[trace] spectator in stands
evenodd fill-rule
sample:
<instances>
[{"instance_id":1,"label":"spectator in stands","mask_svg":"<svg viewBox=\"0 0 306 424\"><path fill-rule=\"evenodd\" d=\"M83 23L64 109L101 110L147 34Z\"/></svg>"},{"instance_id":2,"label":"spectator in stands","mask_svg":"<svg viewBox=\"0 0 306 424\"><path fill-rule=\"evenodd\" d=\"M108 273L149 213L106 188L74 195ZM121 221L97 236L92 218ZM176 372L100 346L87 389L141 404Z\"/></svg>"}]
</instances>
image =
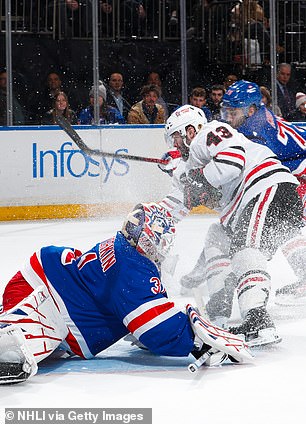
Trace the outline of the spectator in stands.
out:
<instances>
[{"instance_id":1,"label":"spectator in stands","mask_svg":"<svg viewBox=\"0 0 306 424\"><path fill-rule=\"evenodd\" d=\"M99 124L124 124L125 121L119 110L111 106L107 105L106 100L107 95L106 92L106 88L100 80L100 84L98 88L99 114ZM92 87L89 93L90 105L86 108L81 111L79 117L78 123L85 125L92 125L94 122L94 87Z\"/></svg>"},{"instance_id":2,"label":"spectator in stands","mask_svg":"<svg viewBox=\"0 0 306 424\"><path fill-rule=\"evenodd\" d=\"M7 74L5 70L1 70L0 73L0 126L7 126ZM22 125L25 123L25 119L22 106L20 104L17 99L13 93L13 125Z\"/></svg>"},{"instance_id":3,"label":"spectator in stands","mask_svg":"<svg viewBox=\"0 0 306 424\"><path fill-rule=\"evenodd\" d=\"M192 90L189 101L190 104L199 108L202 109L207 119L207 121L211 121L212 119L212 114L209 108L205 106L206 104L206 90L202 87L196 87Z\"/></svg>"},{"instance_id":4,"label":"spectator in stands","mask_svg":"<svg viewBox=\"0 0 306 424\"><path fill-rule=\"evenodd\" d=\"M237 75L233 74L230 74L229 76L228 74L224 80L223 84L225 91L229 88L228 87L238 81L238 79Z\"/></svg>"},{"instance_id":5,"label":"spectator in stands","mask_svg":"<svg viewBox=\"0 0 306 424\"><path fill-rule=\"evenodd\" d=\"M44 118L47 112L52 109L54 104L54 100L56 96L59 92L63 92L67 93L69 100L70 105L73 110L77 111L81 109L83 101L80 96L75 86L73 88L71 87L64 88L61 76L59 72L51 71L47 74L45 86L42 90L36 90L30 94L28 104L29 116L30 122L33 124L40 124Z\"/></svg>"},{"instance_id":6,"label":"spectator in stands","mask_svg":"<svg viewBox=\"0 0 306 424\"><path fill-rule=\"evenodd\" d=\"M56 125L57 123L56 116L60 115L64 116L72 125L78 123L77 117L74 111L70 109L67 95L63 92L59 92L54 98L53 103L53 108L46 113L43 118L41 124L44 125Z\"/></svg>"},{"instance_id":7,"label":"spectator in stands","mask_svg":"<svg viewBox=\"0 0 306 424\"><path fill-rule=\"evenodd\" d=\"M62 81L59 73L52 71L47 74L47 75L45 88L41 91L36 91L30 94L29 98L28 107L30 115L30 119L31 123L35 124L39 124L42 120L48 110L49 111L53 106L54 100L56 95L62 90Z\"/></svg>"},{"instance_id":8,"label":"spectator in stands","mask_svg":"<svg viewBox=\"0 0 306 424\"><path fill-rule=\"evenodd\" d=\"M141 90L142 100L133 105L128 115L128 124L160 124L165 123L165 112L162 106L156 102L160 96L160 91L158 87L154 85L145 85Z\"/></svg>"},{"instance_id":9,"label":"spectator in stands","mask_svg":"<svg viewBox=\"0 0 306 424\"><path fill-rule=\"evenodd\" d=\"M120 73L111 73L107 90L107 97L106 101L108 105L113 107L119 110L120 114L127 120L128 113L131 107L131 106L127 99L123 95L123 90L124 84L123 75Z\"/></svg>"},{"instance_id":10,"label":"spectator in stands","mask_svg":"<svg viewBox=\"0 0 306 424\"><path fill-rule=\"evenodd\" d=\"M264 86L260 86L260 90L262 95L262 103L264 103L266 107L274 112L274 114L280 117L282 117L282 114L280 109L278 105L274 105L274 108L272 104L272 99L271 94L268 88Z\"/></svg>"},{"instance_id":11,"label":"spectator in stands","mask_svg":"<svg viewBox=\"0 0 306 424\"><path fill-rule=\"evenodd\" d=\"M158 72L150 72L148 75L147 79L146 84L150 85L154 85L158 87L160 91L161 94L160 95L157 102L159 104L163 107L165 114L165 119L167 120L169 116L169 110L168 105L164 98L162 96L162 91L163 93L162 87L162 83L160 75Z\"/></svg>"},{"instance_id":12,"label":"spectator in stands","mask_svg":"<svg viewBox=\"0 0 306 424\"><path fill-rule=\"evenodd\" d=\"M298 92L296 95L296 111L292 114L291 119L292 121L299 122L306 122L306 94L301 92Z\"/></svg>"},{"instance_id":13,"label":"spectator in stands","mask_svg":"<svg viewBox=\"0 0 306 424\"><path fill-rule=\"evenodd\" d=\"M220 112L222 100L225 90L224 86L219 84L216 84L211 87L209 96L206 103L207 106L210 110L212 114L212 118L217 120L221 118L221 114Z\"/></svg>"},{"instance_id":14,"label":"spectator in stands","mask_svg":"<svg viewBox=\"0 0 306 424\"><path fill-rule=\"evenodd\" d=\"M120 27L123 33L122 35L139 36L143 35L144 33L145 26L147 14L142 0L125 0L120 2Z\"/></svg>"},{"instance_id":15,"label":"spectator in stands","mask_svg":"<svg viewBox=\"0 0 306 424\"><path fill-rule=\"evenodd\" d=\"M295 111L295 93L287 86L291 78L291 65L287 63L283 63L278 65L277 70L277 97L278 105L280 108L284 119L289 120L291 116Z\"/></svg>"}]
</instances>

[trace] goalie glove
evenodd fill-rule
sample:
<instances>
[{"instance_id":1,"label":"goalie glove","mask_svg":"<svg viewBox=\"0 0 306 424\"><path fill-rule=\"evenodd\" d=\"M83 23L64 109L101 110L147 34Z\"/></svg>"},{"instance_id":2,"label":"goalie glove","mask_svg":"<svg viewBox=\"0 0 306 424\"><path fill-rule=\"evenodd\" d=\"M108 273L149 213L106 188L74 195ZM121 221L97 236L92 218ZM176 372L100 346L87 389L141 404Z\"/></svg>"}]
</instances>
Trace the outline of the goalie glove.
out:
<instances>
[{"instance_id":1,"label":"goalie glove","mask_svg":"<svg viewBox=\"0 0 306 424\"><path fill-rule=\"evenodd\" d=\"M182 177L181 181L184 183L185 180L184 193L184 203L187 208L190 209L197 206L202 205L206 206L212 209L219 207L219 202L222 196L221 192L210 184L207 180L203 173L203 168L197 168L189 171L187 176Z\"/></svg>"},{"instance_id":2,"label":"goalie glove","mask_svg":"<svg viewBox=\"0 0 306 424\"><path fill-rule=\"evenodd\" d=\"M159 169L160 169L164 172L168 173L172 178L173 174L173 173L177 167L179 162L181 159L181 153L177 150L171 150L164 154L161 159L166 160L169 162L166 164L158 164Z\"/></svg>"},{"instance_id":3,"label":"goalie glove","mask_svg":"<svg viewBox=\"0 0 306 424\"><path fill-rule=\"evenodd\" d=\"M195 336L194 343L195 348L193 352L191 352L197 359L201 356L207 357L207 352L212 359L213 355L219 353L219 356L222 360L222 362L228 358L233 362L243 363L252 361L253 357L249 351L248 348L243 339L227 331L213 325L206 319L200 315L189 303L186 307L187 314L189 317L190 323Z\"/></svg>"}]
</instances>

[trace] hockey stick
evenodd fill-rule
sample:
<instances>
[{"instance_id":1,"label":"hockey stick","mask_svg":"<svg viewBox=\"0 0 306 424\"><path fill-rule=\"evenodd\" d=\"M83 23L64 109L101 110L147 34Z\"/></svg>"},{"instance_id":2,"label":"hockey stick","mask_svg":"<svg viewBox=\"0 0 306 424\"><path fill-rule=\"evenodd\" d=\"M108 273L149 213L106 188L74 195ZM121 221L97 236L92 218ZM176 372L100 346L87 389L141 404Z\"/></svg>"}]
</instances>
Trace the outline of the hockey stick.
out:
<instances>
[{"instance_id":1,"label":"hockey stick","mask_svg":"<svg viewBox=\"0 0 306 424\"><path fill-rule=\"evenodd\" d=\"M87 146L82 139L69 123L65 117L59 115L55 117L58 124L75 143L83 152L90 156L111 157L137 161L154 163L161 164L167 164L169 160L166 160L155 158L137 156L133 155L106 152L96 149L92 149Z\"/></svg>"}]
</instances>

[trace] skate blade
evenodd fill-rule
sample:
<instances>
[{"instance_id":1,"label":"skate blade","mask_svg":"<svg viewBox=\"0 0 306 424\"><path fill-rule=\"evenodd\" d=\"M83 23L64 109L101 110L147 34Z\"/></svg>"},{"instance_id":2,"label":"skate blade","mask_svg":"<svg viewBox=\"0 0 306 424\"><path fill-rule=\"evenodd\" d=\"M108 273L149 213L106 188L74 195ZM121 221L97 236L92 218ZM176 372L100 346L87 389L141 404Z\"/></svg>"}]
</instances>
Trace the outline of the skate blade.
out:
<instances>
[{"instance_id":1,"label":"skate blade","mask_svg":"<svg viewBox=\"0 0 306 424\"><path fill-rule=\"evenodd\" d=\"M246 340L246 343L250 349L251 348L265 346L276 344L281 342L282 338L278 336L275 329L273 328L266 328L268 329L259 330L258 332L258 336L255 338L250 340Z\"/></svg>"}]
</instances>

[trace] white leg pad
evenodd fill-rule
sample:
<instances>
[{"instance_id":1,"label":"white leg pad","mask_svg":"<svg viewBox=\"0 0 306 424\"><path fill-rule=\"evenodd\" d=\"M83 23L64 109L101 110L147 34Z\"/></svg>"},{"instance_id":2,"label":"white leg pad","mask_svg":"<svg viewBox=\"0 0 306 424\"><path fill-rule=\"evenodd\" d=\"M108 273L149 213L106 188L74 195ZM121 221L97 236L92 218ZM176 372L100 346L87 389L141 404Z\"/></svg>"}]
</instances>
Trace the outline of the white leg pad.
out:
<instances>
[{"instance_id":1,"label":"white leg pad","mask_svg":"<svg viewBox=\"0 0 306 424\"><path fill-rule=\"evenodd\" d=\"M0 329L0 362L23 364L23 369L29 376L28 378L36 374L37 372L37 364L35 359L33 355L28 348L26 340L20 328L14 325L10 325ZM6 382L2 376L1 382Z\"/></svg>"},{"instance_id":2,"label":"white leg pad","mask_svg":"<svg viewBox=\"0 0 306 424\"><path fill-rule=\"evenodd\" d=\"M0 314L0 328L5 329L13 325L20 329L28 350L33 356L37 363L49 356L59 345L65 339L68 334L68 329L60 313L52 299L46 287L40 285L25 299L11 309Z\"/></svg>"}]
</instances>

